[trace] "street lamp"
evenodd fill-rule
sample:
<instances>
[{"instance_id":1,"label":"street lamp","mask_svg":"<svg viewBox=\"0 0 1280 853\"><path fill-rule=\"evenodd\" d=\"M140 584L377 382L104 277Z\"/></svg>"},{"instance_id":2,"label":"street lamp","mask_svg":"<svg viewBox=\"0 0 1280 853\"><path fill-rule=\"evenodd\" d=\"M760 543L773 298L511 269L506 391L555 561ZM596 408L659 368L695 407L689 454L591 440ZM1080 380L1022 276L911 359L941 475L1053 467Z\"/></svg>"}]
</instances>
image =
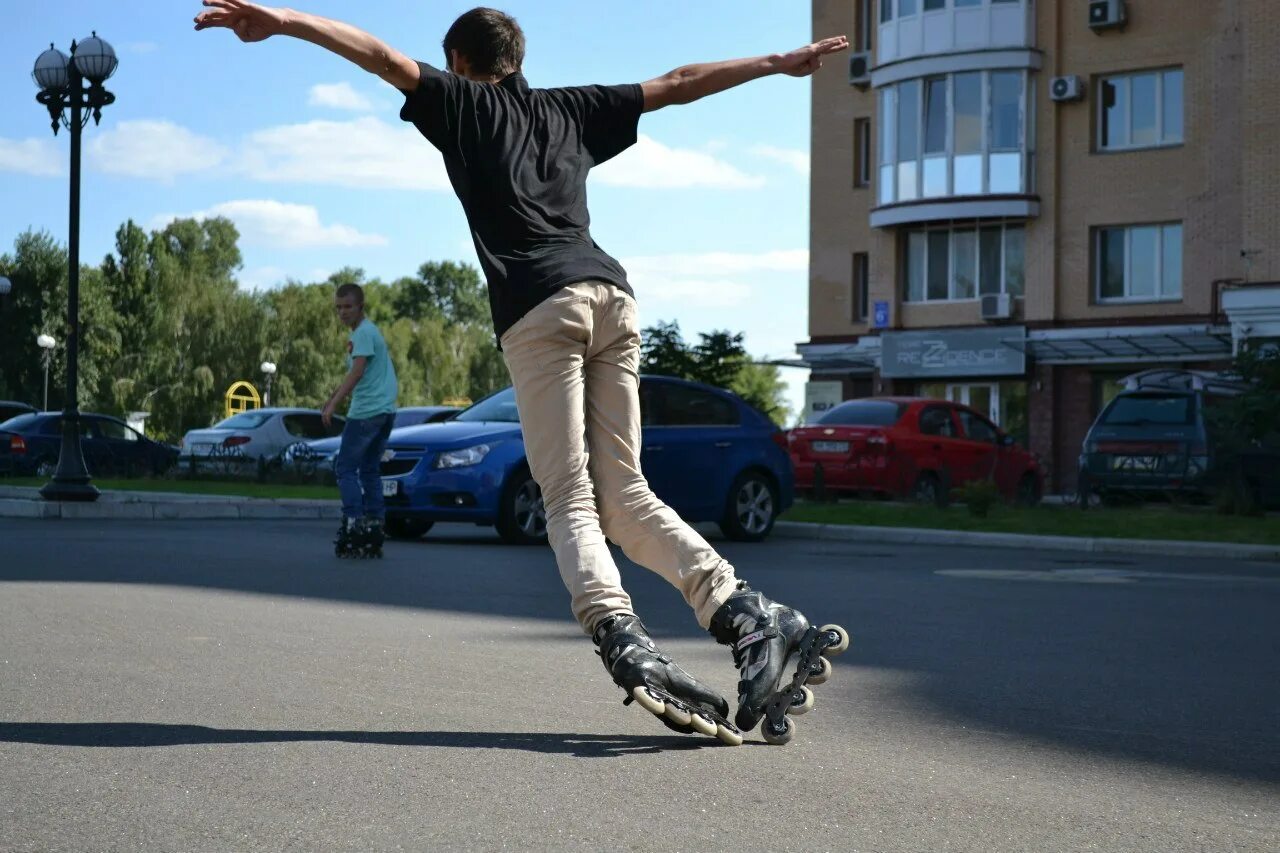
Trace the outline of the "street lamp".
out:
<instances>
[{"instance_id":1,"label":"street lamp","mask_svg":"<svg viewBox=\"0 0 1280 853\"><path fill-rule=\"evenodd\" d=\"M46 334L41 334L37 336L37 345L43 350L42 357L44 372L44 403L42 411L48 411L48 380L50 364L52 359L52 351L56 345L56 341L53 337Z\"/></svg>"},{"instance_id":2,"label":"street lamp","mask_svg":"<svg viewBox=\"0 0 1280 853\"><path fill-rule=\"evenodd\" d=\"M51 47L37 58L32 76L40 91L36 100L47 108L55 136L61 123L71 134L70 155L69 266L66 390L62 423L62 441L58 465L52 481L42 488L41 493L46 500L96 500L100 492L91 484L80 441L80 415L78 407L78 336L80 166L82 130L91 114L96 125L100 121L102 108L114 102L115 96L102 85L116 71L117 59L111 46L94 32L90 38L72 43L70 57Z\"/></svg>"},{"instance_id":3,"label":"street lamp","mask_svg":"<svg viewBox=\"0 0 1280 853\"><path fill-rule=\"evenodd\" d=\"M265 391L263 401L264 407L269 407L270 403L271 389L273 377L277 370L277 365L269 361L265 361L261 363L260 368L265 377Z\"/></svg>"}]
</instances>

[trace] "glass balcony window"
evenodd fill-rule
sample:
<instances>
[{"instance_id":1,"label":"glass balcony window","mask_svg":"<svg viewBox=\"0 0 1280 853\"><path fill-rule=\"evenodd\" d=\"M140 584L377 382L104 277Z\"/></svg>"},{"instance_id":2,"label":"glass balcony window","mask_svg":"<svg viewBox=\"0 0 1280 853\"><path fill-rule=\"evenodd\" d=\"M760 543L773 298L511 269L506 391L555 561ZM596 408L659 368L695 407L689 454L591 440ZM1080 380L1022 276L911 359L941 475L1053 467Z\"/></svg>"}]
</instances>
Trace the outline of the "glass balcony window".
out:
<instances>
[{"instance_id":1,"label":"glass balcony window","mask_svg":"<svg viewBox=\"0 0 1280 853\"><path fill-rule=\"evenodd\" d=\"M879 205L886 205L926 198L1030 194L1032 118L1027 71L966 72L898 83L881 89L879 111L881 131Z\"/></svg>"}]
</instances>

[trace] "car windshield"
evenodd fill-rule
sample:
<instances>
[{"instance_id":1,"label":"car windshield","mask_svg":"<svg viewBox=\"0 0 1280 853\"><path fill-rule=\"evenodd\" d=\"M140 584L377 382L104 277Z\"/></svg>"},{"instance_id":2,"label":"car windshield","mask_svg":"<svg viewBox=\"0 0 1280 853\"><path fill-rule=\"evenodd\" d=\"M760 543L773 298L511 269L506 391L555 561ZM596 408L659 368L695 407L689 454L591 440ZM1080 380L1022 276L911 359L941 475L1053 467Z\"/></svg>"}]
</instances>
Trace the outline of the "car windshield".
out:
<instances>
[{"instance_id":1,"label":"car windshield","mask_svg":"<svg viewBox=\"0 0 1280 853\"><path fill-rule=\"evenodd\" d=\"M901 417L905 404L881 400L854 400L839 405L821 415L814 423L828 425L888 426L895 424Z\"/></svg>"},{"instance_id":2,"label":"car windshield","mask_svg":"<svg viewBox=\"0 0 1280 853\"><path fill-rule=\"evenodd\" d=\"M29 413L13 417L0 423L0 429L16 431L26 428L33 424L40 415Z\"/></svg>"},{"instance_id":3,"label":"car windshield","mask_svg":"<svg viewBox=\"0 0 1280 853\"><path fill-rule=\"evenodd\" d=\"M218 429L234 429L249 430L254 429L262 425L272 416L268 413L254 412L250 411L237 414L218 423L213 428Z\"/></svg>"},{"instance_id":4,"label":"car windshield","mask_svg":"<svg viewBox=\"0 0 1280 853\"><path fill-rule=\"evenodd\" d=\"M484 399L457 415L453 420L468 422L498 422L519 423L514 389L509 387Z\"/></svg>"},{"instance_id":5,"label":"car windshield","mask_svg":"<svg viewBox=\"0 0 1280 853\"><path fill-rule=\"evenodd\" d=\"M1193 421L1193 397L1185 394L1136 394L1118 396L1105 413L1103 423L1112 426L1170 425L1190 425Z\"/></svg>"}]
</instances>

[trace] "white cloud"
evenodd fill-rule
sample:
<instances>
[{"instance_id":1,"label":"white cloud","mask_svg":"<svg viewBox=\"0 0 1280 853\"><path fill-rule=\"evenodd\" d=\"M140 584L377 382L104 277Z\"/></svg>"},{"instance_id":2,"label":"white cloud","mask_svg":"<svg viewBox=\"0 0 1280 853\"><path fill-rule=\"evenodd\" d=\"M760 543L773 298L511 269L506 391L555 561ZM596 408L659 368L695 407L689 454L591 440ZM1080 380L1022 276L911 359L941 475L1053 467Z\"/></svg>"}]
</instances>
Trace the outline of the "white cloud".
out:
<instances>
[{"instance_id":1,"label":"white cloud","mask_svg":"<svg viewBox=\"0 0 1280 853\"><path fill-rule=\"evenodd\" d=\"M388 245L388 240L383 235L365 234L349 226L338 224L325 225L321 222L318 210L313 206L285 203L273 200L237 200L218 204L206 210L182 215L164 215L153 220L151 228L160 228L177 217L202 219L215 216L222 216L232 220L236 225L245 244L271 247L277 249L295 249L372 246Z\"/></svg>"},{"instance_id":2,"label":"white cloud","mask_svg":"<svg viewBox=\"0 0 1280 853\"><path fill-rule=\"evenodd\" d=\"M711 252L630 257L622 261L629 275L649 277L680 277L739 276L748 274L770 272L807 272L809 252L804 249L750 253Z\"/></svg>"},{"instance_id":3,"label":"white cloud","mask_svg":"<svg viewBox=\"0 0 1280 853\"><path fill-rule=\"evenodd\" d=\"M334 185L362 189L442 190L450 187L440 154L410 126L394 126L373 117L362 117L345 122L319 121L270 128L252 133L244 145L244 169L249 177L266 182L293 182Z\"/></svg>"},{"instance_id":4,"label":"white cloud","mask_svg":"<svg viewBox=\"0 0 1280 853\"><path fill-rule=\"evenodd\" d=\"M342 82L334 84L316 84L309 91L309 104L313 106L327 107L337 109L367 112L374 110L374 104L369 98L355 90L349 83Z\"/></svg>"},{"instance_id":5,"label":"white cloud","mask_svg":"<svg viewBox=\"0 0 1280 853\"><path fill-rule=\"evenodd\" d=\"M212 139L198 135L185 128L165 120L132 120L122 122L94 136L88 147L89 161L97 170L108 173L171 182L176 176L213 169L224 161L229 152Z\"/></svg>"},{"instance_id":6,"label":"white cloud","mask_svg":"<svg viewBox=\"0 0 1280 853\"><path fill-rule=\"evenodd\" d=\"M756 155L782 163L797 172L807 175L810 170L810 156L807 151L781 148L769 145L758 145L751 148L751 153Z\"/></svg>"},{"instance_id":7,"label":"white cloud","mask_svg":"<svg viewBox=\"0 0 1280 853\"><path fill-rule=\"evenodd\" d=\"M0 171L15 172L39 176L57 176L63 174L62 157L58 147L52 139L29 138L24 140L13 140L0 138Z\"/></svg>"},{"instance_id":8,"label":"white cloud","mask_svg":"<svg viewBox=\"0 0 1280 853\"><path fill-rule=\"evenodd\" d=\"M641 276L629 278L639 300L677 305L682 308L703 307L728 308L745 304L751 296L751 287L740 282L724 280L673 279L650 278Z\"/></svg>"},{"instance_id":9,"label":"white cloud","mask_svg":"<svg viewBox=\"0 0 1280 853\"><path fill-rule=\"evenodd\" d=\"M808 250L779 250L759 253L710 252L628 257L621 260L641 301L648 298L660 303L669 303L685 308L709 307L728 308L745 305L752 296L752 286L745 281L772 274L785 273L803 278L808 266Z\"/></svg>"},{"instance_id":10,"label":"white cloud","mask_svg":"<svg viewBox=\"0 0 1280 853\"><path fill-rule=\"evenodd\" d=\"M613 159L594 170L592 174L599 183L616 186L664 189L698 187L728 189L748 189L763 186L765 182L763 178L746 174L706 152L668 147L646 135L640 135L635 145Z\"/></svg>"}]
</instances>

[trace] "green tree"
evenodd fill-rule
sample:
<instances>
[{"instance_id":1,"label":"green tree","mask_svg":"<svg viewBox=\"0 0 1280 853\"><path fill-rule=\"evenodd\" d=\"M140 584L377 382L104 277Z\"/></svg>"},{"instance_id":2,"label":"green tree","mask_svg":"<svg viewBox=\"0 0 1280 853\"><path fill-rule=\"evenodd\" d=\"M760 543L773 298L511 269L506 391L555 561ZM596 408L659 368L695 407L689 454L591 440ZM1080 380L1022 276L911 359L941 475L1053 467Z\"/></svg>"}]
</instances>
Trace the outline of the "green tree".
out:
<instances>
[{"instance_id":1,"label":"green tree","mask_svg":"<svg viewBox=\"0 0 1280 853\"><path fill-rule=\"evenodd\" d=\"M776 366L752 363L746 350L742 333L733 334L727 331L700 332L700 343L691 347L685 342L675 321L661 322L642 330L641 373L672 376L701 382L734 391L780 426L784 426L790 414L785 398L786 387Z\"/></svg>"}]
</instances>

